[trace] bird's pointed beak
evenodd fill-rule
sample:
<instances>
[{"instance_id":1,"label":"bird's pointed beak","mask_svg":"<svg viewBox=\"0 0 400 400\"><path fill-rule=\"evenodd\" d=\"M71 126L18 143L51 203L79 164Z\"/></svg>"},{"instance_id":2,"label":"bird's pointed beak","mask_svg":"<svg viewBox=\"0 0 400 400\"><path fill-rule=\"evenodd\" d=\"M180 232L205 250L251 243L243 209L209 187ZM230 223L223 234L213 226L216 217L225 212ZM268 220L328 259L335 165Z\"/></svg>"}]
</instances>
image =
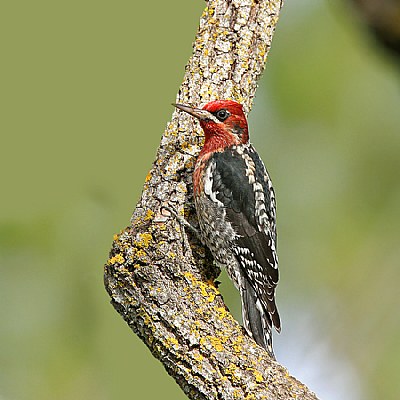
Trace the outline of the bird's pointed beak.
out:
<instances>
[{"instance_id":1,"label":"bird's pointed beak","mask_svg":"<svg viewBox=\"0 0 400 400\"><path fill-rule=\"evenodd\" d=\"M210 119L210 114L208 111L180 104L172 103L172 105L181 110L184 111L200 120L206 120Z\"/></svg>"}]
</instances>

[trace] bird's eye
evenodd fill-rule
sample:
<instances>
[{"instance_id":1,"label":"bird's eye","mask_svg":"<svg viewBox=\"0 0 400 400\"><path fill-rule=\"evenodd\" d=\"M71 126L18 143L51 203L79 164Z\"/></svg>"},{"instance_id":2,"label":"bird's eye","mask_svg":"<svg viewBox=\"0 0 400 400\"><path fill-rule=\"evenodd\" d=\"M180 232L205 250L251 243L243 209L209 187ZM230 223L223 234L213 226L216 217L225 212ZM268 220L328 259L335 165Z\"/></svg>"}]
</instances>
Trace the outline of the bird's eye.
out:
<instances>
[{"instance_id":1,"label":"bird's eye","mask_svg":"<svg viewBox=\"0 0 400 400\"><path fill-rule=\"evenodd\" d=\"M219 110L218 110L215 115L221 122L227 119L230 114L227 110L223 109Z\"/></svg>"}]
</instances>

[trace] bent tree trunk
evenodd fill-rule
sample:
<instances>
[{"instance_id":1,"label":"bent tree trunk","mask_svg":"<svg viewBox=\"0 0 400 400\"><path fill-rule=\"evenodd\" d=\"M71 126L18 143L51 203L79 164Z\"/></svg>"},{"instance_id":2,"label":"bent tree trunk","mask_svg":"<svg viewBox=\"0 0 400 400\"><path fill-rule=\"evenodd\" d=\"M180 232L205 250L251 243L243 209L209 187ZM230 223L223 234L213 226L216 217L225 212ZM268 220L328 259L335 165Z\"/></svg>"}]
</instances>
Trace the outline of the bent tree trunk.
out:
<instances>
[{"instance_id":1,"label":"bent tree trunk","mask_svg":"<svg viewBox=\"0 0 400 400\"><path fill-rule=\"evenodd\" d=\"M130 225L115 236L110 255L105 267L105 284L113 306L165 367L190 399L316 399L315 395L288 373L286 369L270 358L267 353L245 334L241 326L231 317L214 282L219 273L208 253L191 232L184 230L174 217L161 208L167 205L196 224L192 200L192 184L191 179L195 158L202 144L202 131L188 114L174 112L161 141L154 164L146 178L142 195L133 214ZM264 69L272 38L282 4L280 0L210 0L201 17L199 29L193 47L193 54L186 67L186 74L177 96L177 102L198 106L215 99L233 99L243 104L246 111L250 109L259 79Z\"/></svg>"}]
</instances>

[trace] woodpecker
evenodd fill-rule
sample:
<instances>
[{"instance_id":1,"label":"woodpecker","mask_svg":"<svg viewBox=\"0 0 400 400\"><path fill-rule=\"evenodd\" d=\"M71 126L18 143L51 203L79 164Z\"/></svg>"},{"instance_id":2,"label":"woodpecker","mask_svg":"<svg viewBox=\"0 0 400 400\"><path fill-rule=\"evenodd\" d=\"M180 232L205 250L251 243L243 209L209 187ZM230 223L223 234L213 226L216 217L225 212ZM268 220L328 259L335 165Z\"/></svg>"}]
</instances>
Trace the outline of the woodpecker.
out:
<instances>
[{"instance_id":1,"label":"woodpecker","mask_svg":"<svg viewBox=\"0 0 400 400\"><path fill-rule=\"evenodd\" d=\"M253 146L249 143L248 124L241 104L228 100L220 100L207 103L202 109L174 103L175 107L188 113L199 120L205 136L204 145L196 161L193 177L193 187L195 207L199 223L201 240L210 250L217 264L226 268L228 274L241 295L243 324L247 333L275 359L272 344L272 326L280 333L281 326L279 314L275 302L275 291L279 277L276 243L276 206L275 195L269 175L262 161Z\"/></svg>"}]
</instances>

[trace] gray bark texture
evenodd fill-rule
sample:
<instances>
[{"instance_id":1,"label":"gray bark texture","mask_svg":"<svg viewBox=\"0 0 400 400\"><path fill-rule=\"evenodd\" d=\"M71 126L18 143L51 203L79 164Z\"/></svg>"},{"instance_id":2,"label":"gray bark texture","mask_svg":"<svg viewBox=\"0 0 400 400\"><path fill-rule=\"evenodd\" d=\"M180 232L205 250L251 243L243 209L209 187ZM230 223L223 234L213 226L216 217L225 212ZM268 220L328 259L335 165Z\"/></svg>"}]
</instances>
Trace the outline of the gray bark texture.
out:
<instances>
[{"instance_id":1,"label":"gray bark texture","mask_svg":"<svg viewBox=\"0 0 400 400\"><path fill-rule=\"evenodd\" d=\"M109 258L105 266L105 285L114 307L180 386L190 399L316 399L315 395L304 385L289 374L287 370L269 357L267 353L245 334L243 329L233 318L227 309L215 283L219 270L213 264L209 253L189 230L185 230L162 206L168 206L196 225L192 196L192 175L195 159L203 142L203 134L198 124L188 114L175 112L165 131L152 168L146 178L142 195L133 214L130 225L115 236ZM245 110L250 111L258 80L264 69L272 38L282 4L280 0L210 0L201 17L199 29L193 47L193 54L187 65L184 80L177 96L177 102L199 106L215 99L233 99L243 104Z\"/></svg>"}]
</instances>

